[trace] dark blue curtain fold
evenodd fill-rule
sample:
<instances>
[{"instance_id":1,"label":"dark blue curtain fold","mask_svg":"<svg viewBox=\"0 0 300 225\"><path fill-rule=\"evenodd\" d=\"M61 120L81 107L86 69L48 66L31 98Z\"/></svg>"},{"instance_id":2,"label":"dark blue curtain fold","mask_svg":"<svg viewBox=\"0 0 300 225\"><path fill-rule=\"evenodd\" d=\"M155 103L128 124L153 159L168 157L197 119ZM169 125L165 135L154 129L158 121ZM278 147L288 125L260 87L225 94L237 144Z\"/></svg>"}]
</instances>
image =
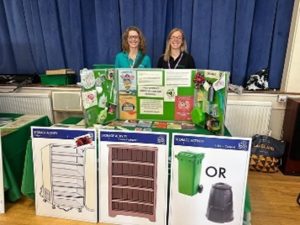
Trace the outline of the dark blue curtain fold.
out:
<instances>
[{"instance_id":1,"label":"dark blue curtain fold","mask_svg":"<svg viewBox=\"0 0 300 225\"><path fill-rule=\"evenodd\" d=\"M194 1L193 12L193 16L192 21L194 21L192 25L192 29L191 40L190 40L192 48L190 48L191 53L194 57L196 65L200 68L209 68L210 43L211 38L212 10L212 5L214 0L209 0L205 1Z\"/></svg>"},{"instance_id":2,"label":"dark blue curtain fold","mask_svg":"<svg viewBox=\"0 0 300 225\"><path fill-rule=\"evenodd\" d=\"M89 66L96 63L100 63L104 64L107 63L111 64L114 63L114 57L119 50L120 52L121 41L121 37L120 39L121 34L119 4L119 0L112 0L108 1L104 0L95 0L95 9L94 7L95 15L95 21L96 19L95 27L88 30L85 28L83 32L95 32L95 39L93 42L98 44L93 47L92 51L94 51L97 57L92 59L88 64ZM84 0L83 0L81 4L86 4Z\"/></svg>"},{"instance_id":3,"label":"dark blue curtain fold","mask_svg":"<svg viewBox=\"0 0 300 225\"><path fill-rule=\"evenodd\" d=\"M270 80L270 84L269 82L270 87L275 88L280 87L281 80L285 57L287 45L288 35L289 37L290 20L285 18L291 18L293 9L294 0L278 0L278 3L274 28L272 44L271 49L271 55L269 56Z\"/></svg>"},{"instance_id":4,"label":"dark blue curtain fold","mask_svg":"<svg viewBox=\"0 0 300 225\"><path fill-rule=\"evenodd\" d=\"M251 39L250 44L250 48L248 61L247 74L255 73L258 69L263 68L267 68L269 64L269 59L271 54L272 38L273 38L274 26L276 15L277 6L278 0L270 1L265 1L259 0L261 1L256 1L256 5L255 5L253 21Z\"/></svg>"},{"instance_id":5,"label":"dark blue curtain fold","mask_svg":"<svg viewBox=\"0 0 300 225\"><path fill-rule=\"evenodd\" d=\"M235 84L243 84L246 80L248 61L249 55L253 21L255 5L256 0L241 0L237 2L235 16L235 27L234 31L235 31L233 51L232 62L232 66L231 73L236 75L231 77L231 82Z\"/></svg>"},{"instance_id":6,"label":"dark blue curtain fold","mask_svg":"<svg viewBox=\"0 0 300 225\"><path fill-rule=\"evenodd\" d=\"M293 7L295 0L159 0L59 0L0 0L0 73L43 73L47 69L53 69L67 67L72 68L77 71L84 67L90 68L95 64L113 64L116 53L121 50L121 34L129 26L139 26L144 33L147 41L147 53L151 56L153 68L156 66L158 58L164 51L167 35L172 28L179 27L184 30L188 45L188 49L195 59L197 68L231 71L231 82L238 85L244 85L249 75L263 68L270 68L270 88L279 88L283 69Z\"/></svg>"},{"instance_id":7,"label":"dark blue curtain fold","mask_svg":"<svg viewBox=\"0 0 300 225\"><path fill-rule=\"evenodd\" d=\"M4 2L0 0L0 71L3 73L17 73L16 66L16 62L12 46L12 43L9 32L7 20L6 16L2 15L6 15L6 11L4 7Z\"/></svg>"},{"instance_id":8,"label":"dark blue curtain fold","mask_svg":"<svg viewBox=\"0 0 300 225\"><path fill-rule=\"evenodd\" d=\"M236 0L225 0L227 1L219 0L214 0L212 4L212 17L211 30L210 45L209 64L209 68L213 68L213 69L230 71L231 69L234 34L235 13L236 5Z\"/></svg>"}]
</instances>

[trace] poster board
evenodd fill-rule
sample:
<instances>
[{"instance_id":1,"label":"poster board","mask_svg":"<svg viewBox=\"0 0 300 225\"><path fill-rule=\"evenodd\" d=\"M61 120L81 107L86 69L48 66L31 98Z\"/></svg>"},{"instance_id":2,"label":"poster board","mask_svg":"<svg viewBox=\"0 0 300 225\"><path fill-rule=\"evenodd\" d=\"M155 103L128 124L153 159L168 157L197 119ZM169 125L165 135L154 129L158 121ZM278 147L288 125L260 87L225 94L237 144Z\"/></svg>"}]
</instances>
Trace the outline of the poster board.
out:
<instances>
[{"instance_id":1,"label":"poster board","mask_svg":"<svg viewBox=\"0 0 300 225\"><path fill-rule=\"evenodd\" d=\"M173 133L173 135L170 195L169 225L182 225L180 224L191 225L197 224L210 225L224 223L231 225L243 225L244 204L248 171L248 167L251 145L251 138L235 138L216 136L209 136Z\"/></svg>"},{"instance_id":2,"label":"poster board","mask_svg":"<svg viewBox=\"0 0 300 225\"><path fill-rule=\"evenodd\" d=\"M98 211L97 202L97 154L96 131L92 129L73 129L51 127L47 128L43 127L31 127L32 137L33 156L35 185L35 205L37 215L91 222L97 222L97 215Z\"/></svg>"},{"instance_id":3,"label":"poster board","mask_svg":"<svg viewBox=\"0 0 300 225\"><path fill-rule=\"evenodd\" d=\"M193 107L194 99L194 92L192 82L193 70L186 69L176 70L172 69L162 70L152 70L147 71L137 69L137 87L138 91L137 98L137 119L162 120L177 120L184 121L191 120L190 113ZM186 107L179 107L184 104Z\"/></svg>"},{"instance_id":4,"label":"poster board","mask_svg":"<svg viewBox=\"0 0 300 225\"><path fill-rule=\"evenodd\" d=\"M92 70L84 69L80 71L80 73L82 90L81 94L84 111L85 119L88 128L96 124L103 124L113 120L117 118L117 96L115 70L113 69L96 69Z\"/></svg>"},{"instance_id":5,"label":"poster board","mask_svg":"<svg viewBox=\"0 0 300 225\"><path fill-rule=\"evenodd\" d=\"M4 191L3 176L4 170L3 172L2 155L2 150L1 133L1 128L0 130L0 214L5 212L5 206Z\"/></svg>"},{"instance_id":6,"label":"poster board","mask_svg":"<svg viewBox=\"0 0 300 225\"><path fill-rule=\"evenodd\" d=\"M99 173L99 189L100 193L99 200L99 208L100 222L117 224L146 225L166 225L167 207L168 169L168 146L169 140L168 134L155 132L115 131L99 131L99 160L100 164Z\"/></svg>"},{"instance_id":7,"label":"poster board","mask_svg":"<svg viewBox=\"0 0 300 225\"><path fill-rule=\"evenodd\" d=\"M180 101L187 103L189 107L186 111L190 112L193 106L194 98L194 91L192 85L193 70L174 70L152 69L118 69L118 76L119 106L119 119L124 120L144 119L149 120L191 120L190 116L186 115L181 117L177 117L175 112ZM182 96L181 100L175 96ZM129 104L130 108L127 107Z\"/></svg>"}]
</instances>

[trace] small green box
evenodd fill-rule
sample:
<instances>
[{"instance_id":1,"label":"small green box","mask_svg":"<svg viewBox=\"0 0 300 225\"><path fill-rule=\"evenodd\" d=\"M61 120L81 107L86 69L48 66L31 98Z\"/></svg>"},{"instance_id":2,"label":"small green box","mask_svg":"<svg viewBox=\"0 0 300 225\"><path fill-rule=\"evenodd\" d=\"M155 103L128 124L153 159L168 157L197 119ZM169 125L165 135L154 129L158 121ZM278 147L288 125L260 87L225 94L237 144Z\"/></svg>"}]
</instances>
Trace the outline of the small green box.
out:
<instances>
[{"instance_id":1,"label":"small green box","mask_svg":"<svg viewBox=\"0 0 300 225\"><path fill-rule=\"evenodd\" d=\"M52 86L59 86L71 84L74 84L75 76L73 75L47 75L44 74L40 75L41 80L41 84L43 85Z\"/></svg>"},{"instance_id":2,"label":"small green box","mask_svg":"<svg viewBox=\"0 0 300 225\"><path fill-rule=\"evenodd\" d=\"M184 152L180 152L179 154L175 156L178 160L179 161L178 174L178 191L183 194L190 196L197 194L199 190L200 192L199 186L201 170L201 166L204 155L203 153Z\"/></svg>"}]
</instances>

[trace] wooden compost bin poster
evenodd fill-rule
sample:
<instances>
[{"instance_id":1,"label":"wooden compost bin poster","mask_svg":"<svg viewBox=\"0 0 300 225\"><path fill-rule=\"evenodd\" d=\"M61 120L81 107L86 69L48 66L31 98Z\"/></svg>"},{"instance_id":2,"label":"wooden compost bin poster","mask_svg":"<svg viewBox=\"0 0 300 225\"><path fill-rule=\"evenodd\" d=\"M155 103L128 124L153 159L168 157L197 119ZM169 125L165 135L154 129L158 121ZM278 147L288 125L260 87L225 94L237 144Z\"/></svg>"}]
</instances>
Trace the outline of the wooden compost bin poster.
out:
<instances>
[{"instance_id":1,"label":"wooden compost bin poster","mask_svg":"<svg viewBox=\"0 0 300 225\"><path fill-rule=\"evenodd\" d=\"M32 127L32 139L35 185L35 191L36 214L43 216L49 216L82 221L97 222L97 215L98 211L97 204L97 162L96 139L96 131L93 129L75 129L59 128L51 127L53 128Z\"/></svg>"},{"instance_id":2,"label":"wooden compost bin poster","mask_svg":"<svg viewBox=\"0 0 300 225\"><path fill-rule=\"evenodd\" d=\"M100 164L99 173L99 189L100 193L99 204L99 208L100 222L119 224L146 225L166 225L168 173L168 134L164 133L153 132L149 133L145 132L119 131L99 131L99 160Z\"/></svg>"},{"instance_id":3,"label":"wooden compost bin poster","mask_svg":"<svg viewBox=\"0 0 300 225\"><path fill-rule=\"evenodd\" d=\"M247 138L242 138L215 136L209 136L185 134L177 134L173 133L172 156L170 198L169 225L193 225L197 224L206 225L222 224L233 225L242 225L243 221L244 204L248 170L248 166L251 143L251 139Z\"/></svg>"}]
</instances>

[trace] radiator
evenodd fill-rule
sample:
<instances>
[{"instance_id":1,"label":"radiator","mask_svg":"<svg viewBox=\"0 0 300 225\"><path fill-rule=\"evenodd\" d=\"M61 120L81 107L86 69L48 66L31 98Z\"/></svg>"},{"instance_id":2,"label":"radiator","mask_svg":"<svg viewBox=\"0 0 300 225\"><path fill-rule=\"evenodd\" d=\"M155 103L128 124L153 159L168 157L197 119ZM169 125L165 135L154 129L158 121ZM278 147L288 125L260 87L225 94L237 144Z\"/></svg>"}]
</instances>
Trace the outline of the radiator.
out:
<instances>
[{"instance_id":1,"label":"radiator","mask_svg":"<svg viewBox=\"0 0 300 225\"><path fill-rule=\"evenodd\" d=\"M271 119L272 102L247 101L243 101L229 100L227 103L225 122L225 124L232 136L245 137L250 137L256 134L269 134L270 117Z\"/></svg>"},{"instance_id":2,"label":"radiator","mask_svg":"<svg viewBox=\"0 0 300 225\"><path fill-rule=\"evenodd\" d=\"M28 114L43 115L47 115L52 122L53 120L53 115L52 108L51 97L50 93L42 93L44 94L36 93L0 93L0 112L5 113L15 113Z\"/></svg>"}]
</instances>

